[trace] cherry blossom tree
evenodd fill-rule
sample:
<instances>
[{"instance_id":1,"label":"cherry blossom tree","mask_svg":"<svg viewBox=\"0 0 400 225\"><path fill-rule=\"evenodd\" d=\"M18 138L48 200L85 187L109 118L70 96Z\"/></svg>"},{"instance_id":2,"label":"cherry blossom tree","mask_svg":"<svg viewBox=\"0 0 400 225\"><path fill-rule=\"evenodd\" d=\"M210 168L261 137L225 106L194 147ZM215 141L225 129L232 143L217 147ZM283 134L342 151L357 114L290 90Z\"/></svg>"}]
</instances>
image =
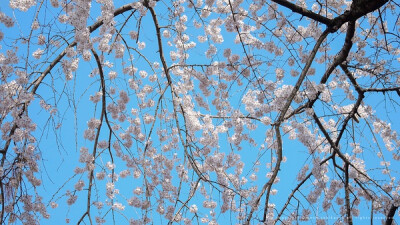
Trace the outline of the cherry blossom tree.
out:
<instances>
[{"instance_id":1,"label":"cherry blossom tree","mask_svg":"<svg viewBox=\"0 0 400 225\"><path fill-rule=\"evenodd\" d=\"M400 195L399 169L400 151L399 127L400 73L400 2L393 0L326 0L322 1L294 0L249 1L237 0L143 0L137 1L85 0L10 0L0 6L0 123L2 139L0 145L1 160L0 173L0 224L43 224L60 214L66 223L81 224L359 224L363 216L368 224L394 224L399 217Z\"/></svg>"}]
</instances>

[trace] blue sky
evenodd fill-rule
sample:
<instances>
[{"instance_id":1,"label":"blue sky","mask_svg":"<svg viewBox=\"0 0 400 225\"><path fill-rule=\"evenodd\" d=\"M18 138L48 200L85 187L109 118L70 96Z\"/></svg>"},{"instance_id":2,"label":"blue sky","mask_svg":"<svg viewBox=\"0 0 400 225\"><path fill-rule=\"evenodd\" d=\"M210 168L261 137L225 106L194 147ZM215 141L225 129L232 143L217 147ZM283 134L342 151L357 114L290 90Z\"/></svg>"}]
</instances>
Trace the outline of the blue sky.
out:
<instances>
[{"instance_id":1,"label":"blue sky","mask_svg":"<svg viewBox=\"0 0 400 225\"><path fill-rule=\"evenodd\" d=\"M87 174L74 174L75 166L85 166L78 163L80 148L87 147L90 153L94 143L83 139L83 133L87 127L87 121L94 117L99 118L100 114L101 104L96 105L89 101L89 97L100 90L99 76L92 78L88 76L96 66L94 59L88 63L81 59L79 67L72 80L67 82L62 78L62 68L56 67L39 88L38 95L49 104L56 106L58 112L52 116L39 107L39 100L34 101L30 106L29 113L38 125L37 136L41 158L40 164L42 169L40 176L44 184L36 190L40 193L44 193L44 202L56 201L60 206L56 209L49 209L50 219L41 221L41 224L63 223L68 217L74 225L86 210L86 191L76 192L79 200L71 207L66 204L65 190L73 191L75 183L82 178L87 185ZM277 205L277 209L284 204L288 195L297 184L296 175L306 162L311 165L312 160L307 149L298 142L290 140L286 134L283 142L284 151L287 161L281 166L280 182L272 187L278 190L277 196L272 196L270 201ZM226 153L233 152L240 155L245 164L244 175L252 173L253 165L259 158L259 179L250 185L262 186L266 181L265 175L268 171L266 166L271 160L271 152L259 146L264 142L266 127L260 125L250 136L255 139L257 146L252 146L246 142L241 144L242 150L238 151L226 141L226 135L220 135L219 147L212 150ZM141 20L140 41L146 41L146 48L140 52L152 63L156 61L160 63L156 42L154 26L149 13ZM18 24L13 28L0 27L6 35L13 34L15 38L29 35L35 9L33 8L26 14L11 10L6 7L0 7L1 11L16 18ZM48 27L39 28L46 33L57 31L62 36L64 31L69 31L66 36L55 38L61 41L64 37L70 42L74 36L69 27L52 23L52 18L59 12L44 4L39 14L39 20L48 22ZM379 161L375 160L376 150L367 124L362 122L358 136L363 136L361 144L368 150L363 153L369 169L379 168ZM143 212L127 205L124 211L108 212L106 207L98 212L93 209L93 215L107 216L107 224L114 219L116 223L125 224L131 218L137 219ZM380 93L366 97L365 101L373 103L376 114L383 118L395 118L397 106L392 107ZM116 200L124 204L132 195L132 191L137 187L142 187L143 177L136 179L130 177L119 181L115 187L121 190ZM123 89L128 86L128 77L122 74L121 62L129 63L127 59L113 59L113 54L104 56L113 64L120 77L114 80L107 80L107 86L114 86ZM219 54L212 60L223 61L223 49L230 47L235 54L244 54L240 45L232 46L233 35L222 30L225 41L222 45L216 45ZM208 47L206 42L191 50L188 62L198 64L206 64L211 61L203 56ZM230 91L230 100L237 103L231 104L244 112L244 108L240 100L251 86L247 85L239 86L235 84ZM265 60L271 60L272 66L261 67L260 75L268 77L275 76L274 63L287 66L283 61L287 55L285 53L281 58L267 55ZM106 181L96 181L92 198L103 202L107 199L104 192ZM135 66L140 70L146 70L150 77L152 73L143 57L132 51ZM336 37L334 33L327 40L332 43L330 53L338 51L344 36ZM104 169L107 162L112 160L106 150L98 159L96 172ZM209 214L208 210L201 207L204 197L196 195L188 204L196 204L201 210L200 217ZM210 197L222 206L221 194L206 183L205 188L211 192ZM228 213L222 214L217 210L217 219L223 221L230 221L234 224L237 220L235 216ZM130 30L137 30L137 20L131 19L122 32L127 38ZM173 122L169 124L155 123L152 140L157 141L156 129L161 128L167 129L174 126ZM158 216L154 210L149 213L155 224L166 224L166 220ZM316 65L316 75L307 79L318 81L326 65ZM115 155L116 174L125 169L125 163ZM183 158L183 149L180 147L164 155L171 158L176 154L178 158ZM167 91L162 107L171 110L171 94ZM27 54L26 46L22 45L19 50L21 54L30 56L37 49L33 45ZM138 141L126 153L136 156L138 147L144 147ZM296 195L302 202L307 195L313 179L304 186L304 196ZM41 64L39 59L32 68L33 72L43 70L47 64ZM52 48L49 57L51 61L64 47ZM293 84L296 79L291 77L286 70L285 84ZM197 42L196 37L200 31L191 28L190 39ZM196 107L201 113L216 114L215 107L209 111ZM157 12L167 11L165 6L160 2L156 8ZM160 19L161 26L166 26L173 22L166 21L167 12L164 19ZM3 51L13 40L5 39L2 43ZM365 206L359 216L369 216L369 210ZM108 131L104 128L99 139L107 139ZM351 151L350 142L341 144L341 148ZM393 130L399 130L398 121L391 121ZM171 49L164 41L165 53L169 59L168 53ZM157 100L159 94L153 93L147 99ZM321 106L319 113L329 114L326 107ZM157 84L149 82L147 77L143 82L156 88ZM188 195L188 184L184 184L182 192ZM94 12L88 25L92 24L97 16ZM133 100L126 108L138 107ZM142 115L153 112L148 109L138 113ZM177 174L173 174L173 182L178 183ZM337 99L343 98L343 93L337 92ZM34 31L32 38L34 40L39 31ZM134 100L134 91L129 91L130 96ZM223 120L214 120L214 124L220 124ZM381 172L371 172L378 178ZM130 44L136 48L137 44L130 40ZM125 128L129 125L126 122L120 125ZM144 126L145 132L149 132L149 126ZM344 99L343 105L352 102ZM384 151L386 158L391 154ZM321 216L331 215L329 211ZM378 136L378 143L383 146L381 141ZM307 22L297 21L300 25ZM106 68L105 75L111 70ZM156 76L161 76L159 69ZM151 196L153 201L158 196ZM199 95L203 96L200 91L196 90ZM197 67L199 72L204 68ZM174 62L167 60L169 65ZM56 130L57 124L62 124ZM154 145L161 148L161 144ZM184 162L182 160L174 166ZM316 211L323 212L316 207ZM196 176L190 179L197 180ZM173 76L178 80L179 76ZM212 79L218 79L214 75ZM160 79L162 83L166 79ZM264 196L261 202L264 204ZM157 207L153 204L152 209Z\"/></svg>"}]
</instances>

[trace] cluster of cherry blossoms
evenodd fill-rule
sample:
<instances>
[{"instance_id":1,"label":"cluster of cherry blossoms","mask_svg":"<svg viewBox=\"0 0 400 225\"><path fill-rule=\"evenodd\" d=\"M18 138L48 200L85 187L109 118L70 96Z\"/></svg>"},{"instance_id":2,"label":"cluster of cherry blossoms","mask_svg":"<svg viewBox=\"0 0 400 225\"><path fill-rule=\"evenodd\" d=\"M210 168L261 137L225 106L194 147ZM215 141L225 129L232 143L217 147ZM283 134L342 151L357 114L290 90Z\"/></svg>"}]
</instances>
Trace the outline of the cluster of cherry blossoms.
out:
<instances>
[{"instance_id":1,"label":"cluster of cherry blossoms","mask_svg":"<svg viewBox=\"0 0 400 225\"><path fill-rule=\"evenodd\" d=\"M393 2L381 0L367 5L365 1L327 1L325 5L311 1L262 1L222 0L172 1L52 0L48 2L21 0L9 0L6 12L0 10L0 97L1 163L0 167L1 223L39 224L43 220L67 211L65 222L106 224L116 218L128 224L174 223L219 225L228 220L238 224L313 223L322 225L332 223L320 215L335 215L334 224L353 223L360 215L383 215L388 223L400 205L400 192L396 168L400 159L400 141L396 119L400 86L397 70L400 63L398 6ZM68 166L65 178L50 194L43 191L49 181L43 175L54 147L59 145L60 163L56 158L52 164ZM14 34L16 22L25 28ZM34 15L30 21L25 15Z\"/></svg>"}]
</instances>

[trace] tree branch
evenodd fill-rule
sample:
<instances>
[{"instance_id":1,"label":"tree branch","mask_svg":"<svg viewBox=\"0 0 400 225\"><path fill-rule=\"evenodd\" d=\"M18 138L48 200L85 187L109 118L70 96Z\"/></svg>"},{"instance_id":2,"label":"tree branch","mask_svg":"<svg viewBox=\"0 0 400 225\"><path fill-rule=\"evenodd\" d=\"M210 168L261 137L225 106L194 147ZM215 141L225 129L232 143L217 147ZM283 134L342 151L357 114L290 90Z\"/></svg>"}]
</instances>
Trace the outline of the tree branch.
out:
<instances>
[{"instance_id":1,"label":"tree branch","mask_svg":"<svg viewBox=\"0 0 400 225\"><path fill-rule=\"evenodd\" d=\"M346 161L344 166L345 180L345 197L346 215L346 219L348 224L350 225L354 224L352 223L351 210L349 194L350 190L349 189L349 165Z\"/></svg>"},{"instance_id":2,"label":"tree branch","mask_svg":"<svg viewBox=\"0 0 400 225\"><path fill-rule=\"evenodd\" d=\"M272 1L289 9L293 12L298 13L301 15L309 18L324 24L328 26L331 24L332 24L332 20L330 19L313 12L312 11L301 7L285 0L272 0Z\"/></svg>"},{"instance_id":3,"label":"tree branch","mask_svg":"<svg viewBox=\"0 0 400 225\"><path fill-rule=\"evenodd\" d=\"M393 218L398 208L398 206L392 205L386 217L385 225L393 225Z\"/></svg>"}]
</instances>

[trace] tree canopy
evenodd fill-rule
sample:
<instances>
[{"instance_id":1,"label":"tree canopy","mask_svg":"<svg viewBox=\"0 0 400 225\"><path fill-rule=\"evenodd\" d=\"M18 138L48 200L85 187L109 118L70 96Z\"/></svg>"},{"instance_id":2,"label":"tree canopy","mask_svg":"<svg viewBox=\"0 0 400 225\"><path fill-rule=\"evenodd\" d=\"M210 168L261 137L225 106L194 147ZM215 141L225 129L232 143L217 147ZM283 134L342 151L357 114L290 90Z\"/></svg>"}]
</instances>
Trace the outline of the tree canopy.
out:
<instances>
[{"instance_id":1,"label":"tree canopy","mask_svg":"<svg viewBox=\"0 0 400 225\"><path fill-rule=\"evenodd\" d=\"M117 0L10 0L0 6L0 120L1 138L0 193L0 224L42 224L60 222L79 224L273 224L374 224L394 224L400 204L399 162L400 158L399 120L400 80L400 3L395 0L270 0L245 1L241 0Z\"/></svg>"}]
</instances>

